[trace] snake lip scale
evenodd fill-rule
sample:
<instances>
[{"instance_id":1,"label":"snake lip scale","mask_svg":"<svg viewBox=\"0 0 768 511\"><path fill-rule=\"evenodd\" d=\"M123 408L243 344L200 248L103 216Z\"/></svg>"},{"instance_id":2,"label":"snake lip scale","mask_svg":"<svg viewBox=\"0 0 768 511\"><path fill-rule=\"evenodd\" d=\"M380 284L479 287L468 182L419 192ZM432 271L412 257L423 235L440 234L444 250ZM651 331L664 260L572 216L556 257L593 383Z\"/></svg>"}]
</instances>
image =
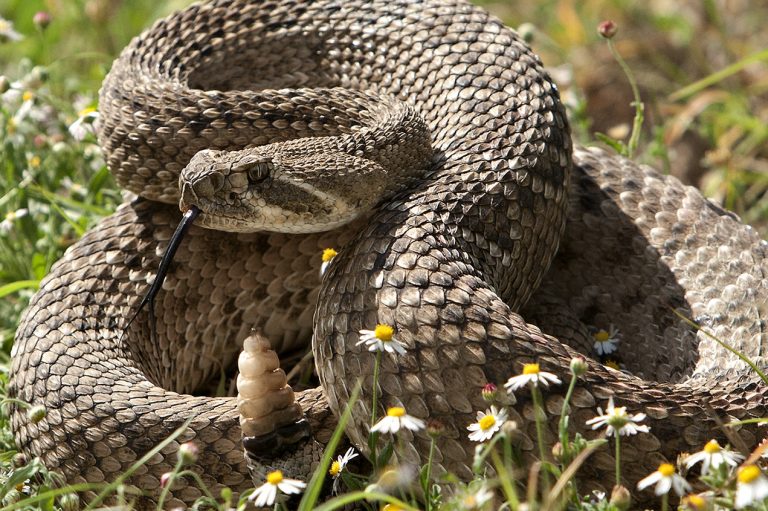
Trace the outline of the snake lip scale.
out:
<instances>
[{"instance_id":1,"label":"snake lip scale","mask_svg":"<svg viewBox=\"0 0 768 511\"><path fill-rule=\"evenodd\" d=\"M99 141L118 185L137 194L74 244L41 283L20 323L13 348L9 396L48 408L46 418L34 424L16 407L12 421L17 447L74 483L112 481L191 417L188 430L131 476L130 483L144 490L138 508L153 508L160 492L160 477L173 468L180 442L195 441L200 451L195 470L216 495L223 485L241 491L253 486L243 451L237 399L202 395L218 384L222 370L234 369L243 345L260 350L270 385L284 385L276 356L312 347L321 387L295 393L282 386L276 394L281 421L304 416L313 434L278 456L250 456L248 462L256 474L278 467L291 477L305 478L315 465L358 376L363 376L361 396L345 433L365 454L371 409L373 355L359 344L359 331L383 323L393 326L406 354L383 357L378 384L381 406L404 406L410 415L438 420L446 426L436 445L433 472L470 479L473 447L465 429L486 406L479 391L488 381L500 384L531 361L567 381L571 358L591 351L590 327L618 327L628 375L588 359L589 370L574 390L569 423L590 438L585 422L611 397L631 413L646 412L651 433L634 436L621 453L628 488L680 452L699 450L725 422L766 416L766 388L740 359L672 313L680 311L766 369L764 320L768 298L766 245L755 231L674 178L605 151L572 145L565 110L542 64L515 32L480 8L461 1L217 0L195 5L161 20L131 42L114 63L100 91ZM181 216L178 205L187 199L232 215L227 222L205 210L184 236L150 309L139 310ZM518 446L527 464L536 458L532 403L527 392L516 392L508 404L510 418L519 425ZM580 472L586 487L606 487L613 477L613 454L601 449ZM400 463L418 463L430 448L427 434L406 432ZM184 481L172 489L169 507L193 502L201 491ZM729 438L750 449L760 437L755 424L735 427ZM560 413L565 388L553 386L544 394L544 407L553 419ZM320 252L329 246L340 252L320 279ZM557 419L546 423L546 438L556 440ZM256 422L247 427L269 434L270 421Z\"/></svg>"}]
</instances>

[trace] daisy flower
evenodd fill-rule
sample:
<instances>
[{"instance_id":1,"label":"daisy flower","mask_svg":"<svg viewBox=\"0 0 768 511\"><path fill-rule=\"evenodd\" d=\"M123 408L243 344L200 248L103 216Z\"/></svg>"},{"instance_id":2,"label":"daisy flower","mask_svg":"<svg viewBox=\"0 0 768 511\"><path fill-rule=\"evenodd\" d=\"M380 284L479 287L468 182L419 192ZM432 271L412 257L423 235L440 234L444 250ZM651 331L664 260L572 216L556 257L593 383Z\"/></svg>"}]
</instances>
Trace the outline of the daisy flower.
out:
<instances>
[{"instance_id":1,"label":"daisy flower","mask_svg":"<svg viewBox=\"0 0 768 511\"><path fill-rule=\"evenodd\" d=\"M323 276L334 259L338 254L336 250L332 248L327 248L323 250L321 258L322 262L320 270L320 276Z\"/></svg>"},{"instance_id":2,"label":"daisy flower","mask_svg":"<svg viewBox=\"0 0 768 511\"><path fill-rule=\"evenodd\" d=\"M744 458L744 456L721 447L717 440L712 439L706 444L702 450L689 456L684 460L687 468L690 468L698 462L702 461L701 474L705 475L708 473L710 466L714 469L725 463L733 467L737 466Z\"/></svg>"},{"instance_id":3,"label":"daisy flower","mask_svg":"<svg viewBox=\"0 0 768 511\"><path fill-rule=\"evenodd\" d=\"M681 502L682 507L687 510L694 511L703 511L707 509L708 503L708 499L698 494L690 494L683 498Z\"/></svg>"},{"instance_id":4,"label":"daisy flower","mask_svg":"<svg viewBox=\"0 0 768 511\"><path fill-rule=\"evenodd\" d=\"M505 387L508 392L513 392L529 384L536 386L540 384L544 387L548 387L550 383L557 384L561 384L561 380L555 375L549 372L541 371L538 363L532 363L524 365L522 374L512 377L506 382Z\"/></svg>"},{"instance_id":5,"label":"daisy flower","mask_svg":"<svg viewBox=\"0 0 768 511\"><path fill-rule=\"evenodd\" d=\"M333 487L332 489L333 493L338 493L338 489L341 473L343 472L350 460L358 456L358 453L355 452L354 448L350 447L345 453L344 455L339 455L336 461L333 461L329 470L329 474L334 478Z\"/></svg>"},{"instance_id":6,"label":"daisy flower","mask_svg":"<svg viewBox=\"0 0 768 511\"><path fill-rule=\"evenodd\" d=\"M17 210L6 213L5 217L0 224L0 231L4 232L8 232L12 230L15 221L27 215L29 209L23 208Z\"/></svg>"},{"instance_id":7,"label":"daisy flower","mask_svg":"<svg viewBox=\"0 0 768 511\"><path fill-rule=\"evenodd\" d=\"M417 418L406 414L405 408L401 407L390 407L387 411L387 415L380 420L371 428L371 432L392 433L396 433L402 428L413 431L417 431L425 428L425 424L423 420Z\"/></svg>"},{"instance_id":8,"label":"daisy flower","mask_svg":"<svg viewBox=\"0 0 768 511\"><path fill-rule=\"evenodd\" d=\"M486 486L482 485L474 491L468 490L466 493L462 494L458 500L459 508L466 511L482 509L486 504L492 500L493 494Z\"/></svg>"},{"instance_id":9,"label":"daisy flower","mask_svg":"<svg viewBox=\"0 0 768 511\"><path fill-rule=\"evenodd\" d=\"M22 35L14 29L13 23L4 18L0 17L0 43L11 41L18 41L24 38Z\"/></svg>"},{"instance_id":10,"label":"daisy flower","mask_svg":"<svg viewBox=\"0 0 768 511\"><path fill-rule=\"evenodd\" d=\"M618 350L618 344L620 341L620 335L619 330L612 325L610 325L609 330L600 329L592 334L594 340L593 349L600 356L610 354Z\"/></svg>"},{"instance_id":11,"label":"daisy flower","mask_svg":"<svg viewBox=\"0 0 768 511\"><path fill-rule=\"evenodd\" d=\"M365 344L369 351L385 351L391 353L406 354L405 346L394 337L394 327L384 324L378 324L374 330L359 330L360 339L357 345Z\"/></svg>"},{"instance_id":12,"label":"daisy flower","mask_svg":"<svg viewBox=\"0 0 768 511\"><path fill-rule=\"evenodd\" d=\"M254 502L255 507L259 508L273 505L277 497L278 490L283 493L288 495L301 493L307 484L298 480L284 478L283 473L278 469L267 474L266 478L266 482L259 487L250 495L248 499Z\"/></svg>"},{"instance_id":13,"label":"daisy flower","mask_svg":"<svg viewBox=\"0 0 768 511\"><path fill-rule=\"evenodd\" d=\"M507 420L507 413L505 409L498 410L496 406L492 406L485 412L477 411L477 422L470 424L467 428L471 433L468 435L470 440L480 442L488 440L500 429L502 424Z\"/></svg>"},{"instance_id":14,"label":"daisy flower","mask_svg":"<svg viewBox=\"0 0 768 511\"><path fill-rule=\"evenodd\" d=\"M658 497L669 493L672 488L678 496L682 496L686 491L690 491L691 487L683 477L676 473L673 465L669 463L662 463L656 471L640 481L637 486L640 491L656 483L655 493Z\"/></svg>"},{"instance_id":15,"label":"daisy flower","mask_svg":"<svg viewBox=\"0 0 768 511\"><path fill-rule=\"evenodd\" d=\"M609 398L605 414L599 406L598 409L598 416L585 422L587 425L591 425L593 430L607 425L607 436L611 436L615 434L622 435L633 435L639 432L649 432L649 426L645 425L638 425L637 423L645 419L646 415L642 412L631 416L627 414L626 407L615 407L613 401L613 397Z\"/></svg>"},{"instance_id":16,"label":"daisy flower","mask_svg":"<svg viewBox=\"0 0 768 511\"><path fill-rule=\"evenodd\" d=\"M84 140L87 135L90 134L95 133L95 129L93 125L94 121L98 118L98 111L93 107L89 107L80 111L79 114L78 119L68 126L68 130L74 139L80 141Z\"/></svg>"},{"instance_id":17,"label":"daisy flower","mask_svg":"<svg viewBox=\"0 0 768 511\"><path fill-rule=\"evenodd\" d=\"M758 501L761 501L768 497L768 479L763 475L758 467L754 464L750 464L739 468L737 476L737 487L734 504L735 509L740 509Z\"/></svg>"}]
</instances>

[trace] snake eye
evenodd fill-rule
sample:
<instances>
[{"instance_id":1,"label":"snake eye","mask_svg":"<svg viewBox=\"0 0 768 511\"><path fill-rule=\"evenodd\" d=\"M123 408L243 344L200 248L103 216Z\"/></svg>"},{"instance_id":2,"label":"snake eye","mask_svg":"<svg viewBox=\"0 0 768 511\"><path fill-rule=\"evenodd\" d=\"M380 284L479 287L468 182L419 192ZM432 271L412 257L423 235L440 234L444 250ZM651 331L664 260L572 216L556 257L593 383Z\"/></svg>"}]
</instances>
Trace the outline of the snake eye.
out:
<instances>
[{"instance_id":1,"label":"snake eye","mask_svg":"<svg viewBox=\"0 0 768 511\"><path fill-rule=\"evenodd\" d=\"M253 184L262 181L268 177L270 173L274 168L274 164L271 160L253 161L249 161L238 163L232 166L232 170L236 172L246 172L248 177L249 183Z\"/></svg>"}]
</instances>

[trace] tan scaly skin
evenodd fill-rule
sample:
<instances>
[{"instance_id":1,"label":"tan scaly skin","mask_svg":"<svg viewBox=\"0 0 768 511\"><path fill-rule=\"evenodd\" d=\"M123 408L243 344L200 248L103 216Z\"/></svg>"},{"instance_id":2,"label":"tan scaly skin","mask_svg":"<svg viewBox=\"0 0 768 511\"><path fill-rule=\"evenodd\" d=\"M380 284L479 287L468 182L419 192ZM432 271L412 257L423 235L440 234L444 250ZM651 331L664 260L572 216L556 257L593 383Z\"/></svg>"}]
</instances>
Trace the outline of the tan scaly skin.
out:
<instances>
[{"instance_id":1,"label":"tan scaly skin","mask_svg":"<svg viewBox=\"0 0 768 511\"><path fill-rule=\"evenodd\" d=\"M236 399L191 396L216 386L222 370L234 368L242 344L252 331L281 355L312 345L322 388L297 396L314 436L273 460L265 451L257 470L281 466L289 477L307 477L358 375L364 378L363 394L347 432L352 443L365 450L370 414L373 355L357 344L360 331L387 322L408 349L406 356L382 357L381 405L404 405L410 415L441 420L447 429L436 449L435 475L447 470L468 479L473 446L465 428L485 406L479 391L488 380L500 384L531 361L566 380L571 356L590 347L582 325L619 327L628 375L592 362L572 401L571 426L579 432L611 395L631 412L647 412L651 432L624 443L624 475L628 487L680 452L697 450L717 433L716 422L765 416L766 388L744 364L673 315L672 308L695 319L765 367L764 319L768 300L766 247L754 231L672 178L596 149L572 149L564 109L542 65L516 34L481 9L461 2L281 1L267 5L229 0L193 6L156 24L127 47L103 83L99 140L119 184L143 197L125 204L73 246L45 279L21 322L14 347L9 395L48 408L48 416L34 425L17 409L12 419L18 448L74 481L111 481L191 416L190 429L129 480L147 493L138 506L151 508L159 493L159 477L174 466L179 442L194 440L201 449L196 469L216 494L222 484L241 491L251 486L243 456ZM247 232L234 233L192 226L155 302L155 337L146 310L121 334L153 280L160 255L179 220L178 201L201 206L200 224ZM521 428L520 445L528 461L535 457L531 402L526 391L517 393L511 415ZM327 164L316 167L278 154L274 143L291 141L286 147L315 147L319 140L332 141ZM604 484L614 476L610 450L596 452L582 477ZM553 438L565 386L546 391L547 438ZM417 432L401 460L415 462L427 452L429 437ZM185 482L173 490L169 506L193 501L201 492ZM340 251L321 282L319 253L328 246ZM745 426L735 433L748 448L757 442L755 427ZM219 154L257 146L258 157ZM246 210L273 218L250 226ZM186 173L200 178L179 187L179 175L193 161ZM260 193L267 183L278 193Z\"/></svg>"}]
</instances>

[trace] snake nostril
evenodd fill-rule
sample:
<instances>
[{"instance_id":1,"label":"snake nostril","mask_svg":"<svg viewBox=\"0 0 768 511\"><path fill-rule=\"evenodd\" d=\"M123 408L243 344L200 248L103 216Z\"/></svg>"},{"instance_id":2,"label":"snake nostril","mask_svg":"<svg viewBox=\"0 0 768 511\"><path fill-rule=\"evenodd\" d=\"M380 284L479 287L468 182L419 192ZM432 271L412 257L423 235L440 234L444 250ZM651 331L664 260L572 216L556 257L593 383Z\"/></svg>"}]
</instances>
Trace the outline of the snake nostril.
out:
<instances>
[{"instance_id":1,"label":"snake nostril","mask_svg":"<svg viewBox=\"0 0 768 511\"><path fill-rule=\"evenodd\" d=\"M181 194L182 198L182 202L188 205L197 203L197 197L190 183L186 182L182 184Z\"/></svg>"},{"instance_id":2,"label":"snake nostril","mask_svg":"<svg viewBox=\"0 0 768 511\"><path fill-rule=\"evenodd\" d=\"M195 195L199 197L211 197L224 187L225 180L224 176L218 172L212 172L202 177L191 185Z\"/></svg>"}]
</instances>

